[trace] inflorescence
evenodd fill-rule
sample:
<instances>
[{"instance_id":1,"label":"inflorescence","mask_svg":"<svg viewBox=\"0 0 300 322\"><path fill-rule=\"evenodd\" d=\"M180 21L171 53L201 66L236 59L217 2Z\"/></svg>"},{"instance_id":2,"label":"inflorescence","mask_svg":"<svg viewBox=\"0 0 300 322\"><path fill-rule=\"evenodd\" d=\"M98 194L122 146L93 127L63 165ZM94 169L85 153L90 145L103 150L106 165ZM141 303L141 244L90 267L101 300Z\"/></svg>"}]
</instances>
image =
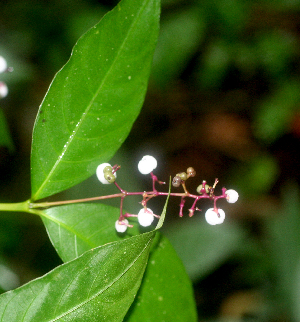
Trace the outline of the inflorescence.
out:
<instances>
[{"instance_id":1,"label":"inflorescence","mask_svg":"<svg viewBox=\"0 0 300 322\"><path fill-rule=\"evenodd\" d=\"M122 189L116 182L117 172L120 168L119 164L112 166L108 163L104 163L99 165L96 171L96 174L100 182L104 184L110 184L114 183L121 193L119 196L121 198L120 207L120 214L119 219L115 222L115 227L118 232L123 233L127 230L128 227L134 227L130 225L128 219L131 217L137 217L140 225L146 227L151 225L155 217L159 218L147 205L148 201L154 197L161 196L174 196L181 197L179 212L179 216L183 217L183 209L187 198L195 199L189 211L189 216L192 217L195 211L201 210L196 206L199 199L209 199L213 201L213 208L210 208L206 211L205 216L206 221L211 225L222 224L225 218L225 212L216 205L217 200L224 198L230 203L235 203L238 199L239 195L235 190L222 188L222 194L218 196L214 194L218 179L215 179L213 186L209 186L205 180L197 187L197 195L189 193L186 187L186 181L191 177L195 177L196 171L191 167L187 168L186 172L177 173L171 182L174 187L182 187L184 191L183 193L170 193L158 191L155 186L156 182L161 185L166 183L161 181L153 174L153 170L157 167L157 161L153 156L147 155L142 158L138 164L138 168L141 173L145 175L150 174L152 181L152 191L144 192L128 192ZM123 213L123 201L125 197L132 195L141 195L143 198L141 204L143 207L137 214Z\"/></svg>"}]
</instances>

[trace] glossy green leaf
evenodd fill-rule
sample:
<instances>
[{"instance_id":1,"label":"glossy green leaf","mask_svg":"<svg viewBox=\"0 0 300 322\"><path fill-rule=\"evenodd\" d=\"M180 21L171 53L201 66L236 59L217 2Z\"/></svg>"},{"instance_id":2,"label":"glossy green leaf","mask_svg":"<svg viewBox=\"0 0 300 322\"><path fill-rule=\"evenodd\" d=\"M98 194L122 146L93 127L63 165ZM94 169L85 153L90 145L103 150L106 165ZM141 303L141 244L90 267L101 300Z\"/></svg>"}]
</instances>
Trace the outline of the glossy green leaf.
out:
<instances>
[{"instance_id":1,"label":"glossy green leaf","mask_svg":"<svg viewBox=\"0 0 300 322\"><path fill-rule=\"evenodd\" d=\"M115 229L115 222L119 219L120 210L117 208L98 203L85 203L83 204L75 204L51 208L47 210L43 211L42 219L46 228L50 239L58 254L64 262L72 260L91 248L96 247L114 241L120 240L139 233L139 226L135 218L131 222L135 226L132 228L128 229L126 234L118 234Z\"/></svg>"},{"instance_id":2,"label":"glossy green leaf","mask_svg":"<svg viewBox=\"0 0 300 322\"><path fill-rule=\"evenodd\" d=\"M98 164L110 159L126 138L138 114L143 103L155 45L157 39L159 24L160 0L123 0L94 27L79 39L72 52L70 60L56 75L41 105L34 127L31 161L32 195L33 200L40 199L64 190L84 180L94 173Z\"/></svg>"},{"instance_id":3,"label":"glossy green leaf","mask_svg":"<svg viewBox=\"0 0 300 322\"><path fill-rule=\"evenodd\" d=\"M128 309L131 304L140 285L155 232L150 232L118 242L111 243L88 251L76 259L60 266L44 276L29 283L13 291L8 292L0 296L0 321L7 322L14 322L69 321L98 321L122 321Z\"/></svg>"},{"instance_id":4,"label":"glossy green leaf","mask_svg":"<svg viewBox=\"0 0 300 322\"><path fill-rule=\"evenodd\" d=\"M192 285L183 265L171 244L166 237L157 233L157 241L150 253L149 262L140 288L136 298L127 315L124 321L130 322L151 321L174 321L190 322L197 321L197 317L196 306L194 298Z\"/></svg>"}]
</instances>

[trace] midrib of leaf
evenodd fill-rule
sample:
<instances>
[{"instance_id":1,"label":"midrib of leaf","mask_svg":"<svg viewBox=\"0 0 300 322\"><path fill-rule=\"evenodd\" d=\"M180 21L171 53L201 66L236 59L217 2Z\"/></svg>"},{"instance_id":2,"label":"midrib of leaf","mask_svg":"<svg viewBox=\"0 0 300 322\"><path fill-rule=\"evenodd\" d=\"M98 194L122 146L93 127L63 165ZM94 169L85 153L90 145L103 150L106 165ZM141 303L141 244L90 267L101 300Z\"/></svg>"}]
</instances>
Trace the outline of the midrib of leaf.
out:
<instances>
[{"instance_id":1,"label":"midrib of leaf","mask_svg":"<svg viewBox=\"0 0 300 322\"><path fill-rule=\"evenodd\" d=\"M108 285L102 290L95 294L90 298L75 306L71 309L63 313L59 316L51 320L49 320L49 322L53 322L57 321L61 318L62 318L75 311L79 308L83 306L91 301L96 298L103 293L114 284L124 275L126 274L135 263L141 256L147 248L150 243L153 239L153 236L145 245L145 246L141 252L136 257L134 261L129 265L128 266L126 270L125 270L120 274Z\"/></svg>"},{"instance_id":2,"label":"midrib of leaf","mask_svg":"<svg viewBox=\"0 0 300 322\"><path fill-rule=\"evenodd\" d=\"M90 242L90 240L86 238L82 235L77 232L77 231L73 229L69 226L60 221L55 218L52 217L48 215L44 212L42 212L42 211L38 213L39 215L44 217L59 225L61 227L65 228L65 229L73 234L89 245L91 248L95 247L99 246L95 244Z\"/></svg>"},{"instance_id":3,"label":"midrib of leaf","mask_svg":"<svg viewBox=\"0 0 300 322\"><path fill-rule=\"evenodd\" d=\"M137 14L136 18L131 25L127 34L118 50L112 63L110 67L106 73L96 92L90 102L86 108L79 121L75 126L75 128L69 138L57 160L49 173L40 187L32 198L34 200L36 200L36 196L38 196L45 186L50 179L52 175L62 160L65 153L67 151L71 144L87 114L91 107L93 102L94 102L103 86L107 78L110 74L115 64L119 57L121 51L124 47L125 43L127 42L128 36L131 32L134 27L137 23L138 20L148 1L144 1L144 5L140 9Z\"/></svg>"}]
</instances>

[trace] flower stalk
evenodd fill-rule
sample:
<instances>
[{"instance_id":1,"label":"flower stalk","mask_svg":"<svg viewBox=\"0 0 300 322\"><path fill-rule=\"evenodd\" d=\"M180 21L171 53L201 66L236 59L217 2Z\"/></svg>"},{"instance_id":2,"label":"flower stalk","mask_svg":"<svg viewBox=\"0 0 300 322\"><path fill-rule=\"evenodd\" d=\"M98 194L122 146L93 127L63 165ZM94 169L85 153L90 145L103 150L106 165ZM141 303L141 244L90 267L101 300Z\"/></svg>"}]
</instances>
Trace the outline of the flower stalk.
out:
<instances>
[{"instance_id":1,"label":"flower stalk","mask_svg":"<svg viewBox=\"0 0 300 322\"><path fill-rule=\"evenodd\" d=\"M215 179L213 186L209 186L205 180L197 187L197 195L189 192L186 187L186 182L190 177L194 177L196 173L192 167L189 167L186 172L178 173L172 180L173 187L182 187L184 192L179 193L175 192L164 192L157 190L156 183L162 186L165 182L158 180L157 176L152 173L157 165L156 159L151 156L144 156L140 162L138 168L142 174L150 174L152 181L152 191L133 192L129 192L121 188L116 181L117 176L117 172L121 167L117 165L112 166L106 162L97 167L96 174L100 182L104 184L114 184L119 191L119 193L88 198L62 201L46 202L32 202L29 200L21 203L7 204L0 204L0 210L7 211L20 211L40 214L41 210L46 208L70 204L90 202L115 198L120 198L120 214L118 219L115 224L116 230L120 233L124 233L128 227L133 227L128 220L132 217L137 217L140 224L145 227L151 225L155 217L160 218L151 209L147 207L148 202L153 198L163 196L180 197L179 213L179 217L183 217L186 199L190 198L194 200L189 212L189 217L192 217L196 211L202 211L196 206L200 199L209 199L213 201L213 208L208 209L205 214L205 218L209 224L213 225L222 223L225 218L225 212L217 207L217 200L224 198L230 203L235 203L238 199L238 194L235 190L222 188L222 193L216 197L215 193L215 189L219 180ZM123 205L125 197L137 195L143 196L141 202L142 208L138 214L123 213Z\"/></svg>"}]
</instances>

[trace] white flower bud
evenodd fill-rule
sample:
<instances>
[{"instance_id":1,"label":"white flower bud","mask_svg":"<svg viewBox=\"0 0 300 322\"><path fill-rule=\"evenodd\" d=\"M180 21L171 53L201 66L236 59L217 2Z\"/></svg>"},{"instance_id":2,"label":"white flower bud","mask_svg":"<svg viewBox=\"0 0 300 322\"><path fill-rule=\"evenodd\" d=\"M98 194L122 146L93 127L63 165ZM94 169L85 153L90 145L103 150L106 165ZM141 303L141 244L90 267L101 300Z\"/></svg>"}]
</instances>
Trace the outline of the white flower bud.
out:
<instances>
[{"instance_id":1,"label":"white flower bud","mask_svg":"<svg viewBox=\"0 0 300 322\"><path fill-rule=\"evenodd\" d=\"M127 229L128 226L127 226L129 222L128 221L127 219L123 219L120 223L118 219L115 223L115 225L116 231L120 233L124 233ZM120 224L123 222L125 224Z\"/></svg>"},{"instance_id":2,"label":"white flower bud","mask_svg":"<svg viewBox=\"0 0 300 322\"><path fill-rule=\"evenodd\" d=\"M157 161L153 156L147 155L140 160L138 164L138 168L141 173L145 175L148 174L154 170L157 166Z\"/></svg>"},{"instance_id":3,"label":"white flower bud","mask_svg":"<svg viewBox=\"0 0 300 322\"><path fill-rule=\"evenodd\" d=\"M8 88L7 86L4 82L0 82L0 99L6 97L8 93Z\"/></svg>"},{"instance_id":4,"label":"white flower bud","mask_svg":"<svg viewBox=\"0 0 300 322\"><path fill-rule=\"evenodd\" d=\"M0 57L0 73L1 73L7 70L7 64L5 59L1 56Z\"/></svg>"},{"instance_id":5,"label":"white flower bud","mask_svg":"<svg viewBox=\"0 0 300 322\"><path fill-rule=\"evenodd\" d=\"M103 184L110 184L110 182L109 182L105 179L103 169L104 171L105 167L110 166L110 167L112 166L108 163L103 163L99 165L96 170L96 174L99 181ZM116 179L117 176L117 173L115 171L114 175Z\"/></svg>"},{"instance_id":6,"label":"white flower bud","mask_svg":"<svg viewBox=\"0 0 300 322\"><path fill-rule=\"evenodd\" d=\"M213 209L215 208L210 208L206 211L205 216L205 218L207 222L211 225L214 225L223 223L225 218L225 213L222 209L218 209L218 213ZM218 215L219 213L219 217Z\"/></svg>"},{"instance_id":7,"label":"white flower bud","mask_svg":"<svg viewBox=\"0 0 300 322\"><path fill-rule=\"evenodd\" d=\"M154 219L153 212L150 208L146 208L148 209L146 210L143 208L139 211L138 216L138 220L140 225L144 227L150 226Z\"/></svg>"},{"instance_id":8,"label":"white flower bud","mask_svg":"<svg viewBox=\"0 0 300 322\"><path fill-rule=\"evenodd\" d=\"M225 192L226 196L226 198L227 202L231 203L235 203L238 199L239 198L239 194L237 193L238 192L232 189L230 189Z\"/></svg>"}]
</instances>

